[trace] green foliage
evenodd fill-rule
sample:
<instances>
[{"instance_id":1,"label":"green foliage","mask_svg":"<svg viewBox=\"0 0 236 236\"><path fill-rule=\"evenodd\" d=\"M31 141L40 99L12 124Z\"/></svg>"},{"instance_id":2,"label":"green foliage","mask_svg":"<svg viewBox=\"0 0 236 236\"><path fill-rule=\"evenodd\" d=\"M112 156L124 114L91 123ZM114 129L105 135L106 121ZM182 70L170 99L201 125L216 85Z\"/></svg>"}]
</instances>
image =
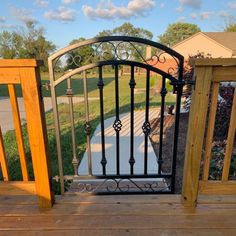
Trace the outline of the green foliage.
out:
<instances>
[{"instance_id":1,"label":"green foliage","mask_svg":"<svg viewBox=\"0 0 236 236\"><path fill-rule=\"evenodd\" d=\"M187 38L196 33L201 31L199 27L195 24L185 23L180 23L180 22L178 23L170 24L164 34L160 35L159 38L159 42L162 44L170 46L170 47L179 42Z\"/></svg>"},{"instance_id":2,"label":"green foliage","mask_svg":"<svg viewBox=\"0 0 236 236\"><path fill-rule=\"evenodd\" d=\"M41 27L37 28L33 22L27 22L23 31L12 31L14 32L3 31L0 35L0 57L9 59L16 58L33 58L43 60L45 68L47 67L47 61L48 57L56 48L54 44L46 39L44 35L44 29Z\"/></svg>"},{"instance_id":3,"label":"green foliage","mask_svg":"<svg viewBox=\"0 0 236 236\"><path fill-rule=\"evenodd\" d=\"M113 29L112 31L112 35L118 35L127 36L138 37L148 39L152 40L153 34L149 31L145 29L137 27L135 27L130 23L125 23L120 26Z\"/></svg>"},{"instance_id":4,"label":"green foliage","mask_svg":"<svg viewBox=\"0 0 236 236\"><path fill-rule=\"evenodd\" d=\"M224 31L227 32L236 32L236 18L232 16L229 16L226 21L225 24Z\"/></svg>"},{"instance_id":5,"label":"green foliage","mask_svg":"<svg viewBox=\"0 0 236 236\"><path fill-rule=\"evenodd\" d=\"M128 22L122 24L122 25L115 28L111 30L103 30L103 31L98 33L97 37L108 36L117 35L124 36L139 37L152 40L153 34L149 31L145 29L137 27L135 27L130 23L126 23Z\"/></svg>"},{"instance_id":6,"label":"green foliage","mask_svg":"<svg viewBox=\"0 0 236 236\"><path fill-rule=\"evenodd\" d=\"M171 81L170 80L166 80L166 88L168 92L171 91L173 91L173 87L170 83Z\"/></svg>"},{"instance_id":7,"label":"green foliage","mask_svg":"<svg viewBox=\"0 0 236 236\"><path fill-rule=\"evenodd\" d=\"M236 32L236 23L228 25L225 29L226 32Z\"/></svg>"},{"instance_id":8,"label":"green foliage","mask_svg":"<svg viewBox=\"0 0 236 236\"><path fill-rule=\"evenodd\" d=\"M20 57L22 53L23 43L23 37L17 33L15 32L2 31L4 32L0 33L0 56L3 58L7 59L11 59L15 58Z\"/></svg>"}]
</instances>

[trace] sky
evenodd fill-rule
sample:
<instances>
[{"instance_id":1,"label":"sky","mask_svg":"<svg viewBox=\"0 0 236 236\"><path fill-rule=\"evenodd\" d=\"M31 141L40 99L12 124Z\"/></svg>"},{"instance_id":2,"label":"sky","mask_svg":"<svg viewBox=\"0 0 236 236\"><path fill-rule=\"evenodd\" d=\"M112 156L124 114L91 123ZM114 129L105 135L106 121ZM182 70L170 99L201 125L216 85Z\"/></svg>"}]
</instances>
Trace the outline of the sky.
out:
<instances>
[{"instance_id":1,"label":"sky","mask_svg":"<svg viewBox=\"0 0 236 236\"><path fill-rule=\"evenodd\" d=\"M230 17L236 17L236 0L0 0L0 31L6 30L11 31L18 29L28 21L33 21L39 26L44 27L47 39L51 41L56 45L58 49L67 46L71 40L81 37L88 38L93 38L101 31L114 28L128 22L132 24L136 27L140 27L151 31L154 35L153 40L157 41L159 35L163 34L167 28L169 24L180 22L184 22L197 24L204 32L222 31L227 22Z\"/></svg>"}]
</instances>

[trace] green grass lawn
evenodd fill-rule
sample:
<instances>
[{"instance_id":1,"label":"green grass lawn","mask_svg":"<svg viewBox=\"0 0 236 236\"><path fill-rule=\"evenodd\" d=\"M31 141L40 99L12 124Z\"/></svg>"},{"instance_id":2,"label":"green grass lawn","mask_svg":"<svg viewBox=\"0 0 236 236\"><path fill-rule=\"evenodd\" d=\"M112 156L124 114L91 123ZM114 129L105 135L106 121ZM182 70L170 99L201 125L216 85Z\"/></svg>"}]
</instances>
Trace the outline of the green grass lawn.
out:
<instances>
[{"instance_id":1,"label":"green grass lawn","mask_svg":"<svg viewBox=\"0 0 236 236\"><path fill-rule=\"evenodd\" d=\"M71 163L72 159L72 147L70 123L69 112L69 108L67 104L60 104L59 108L61 131L62 152L64 168L64 175L73 174L73 167ZM4 142L9 165L11 180L21 180L21 176L19 159L14 131L8 131L4 136ZM81 159L86 149L86 136L84 132L85 114L83 103L77 103L74 107L75 122L76 126L77 150L78 158ZM115 92L114 79L110 74L106 74L104 80L105 85L104 90L104 108L105 118L107 118L115 115ZM53 176L58 175L58 169L56 149L55 132L53 122L53 115L51 111L46 113L46 119L49 145L52 167L52 172ZM130 99L129 76L122 76L119 80L119 88L120 94L119 98L120 108L120 113L130 112ZM99 100L89 101L89 109L91 124L93 133L99 122L100 115ZM97 86L97 80L96 76L88 77L88 85L89 97L99 97ZM23 126L25 145L28 161L28 166L31 178L33 178L32 164L30 158L30 151L27 136L27 131L26 126ZM144 91L142 89L140 93L135 94L135 109L145 109L145 100L146 96ZM77 77L72 79L72 83L74 90L74 94L77 96L83 96L82 82L81 78ZM160 106L161 98L159 94L154 89L150 91L150 106L155 107ZM145 79L143 75L135 77L137 85L136 88L145 88ZM166 97L166 106L175 103L175 97L172 93L168 93ZM60 96L64 95L66 90L66 84L62 83L57 89L57 94ZM151 83L153 88L157 87L161 79L157 77L153 77ZM42 84L48 81L48 74L43 73L41 76L42 78ZM43 90L43 96L50 96L50 92ZM17 92L20 97L21 94L21 90L17 87ZM5 91L0 88L0 94ZM55 183L54 188L60 188ZM58 193L58 189L54 190ZM0 180L1 178L1 172L0 174Z\"/></svg>"}]
</instances>

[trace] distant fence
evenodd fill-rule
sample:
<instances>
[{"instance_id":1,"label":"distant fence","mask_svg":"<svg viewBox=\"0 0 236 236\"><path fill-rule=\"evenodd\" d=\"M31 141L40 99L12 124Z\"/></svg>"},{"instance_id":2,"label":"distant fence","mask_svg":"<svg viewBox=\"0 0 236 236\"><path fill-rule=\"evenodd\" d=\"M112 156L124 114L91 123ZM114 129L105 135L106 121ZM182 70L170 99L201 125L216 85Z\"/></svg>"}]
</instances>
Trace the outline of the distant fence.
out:
<instances>
[{"instance_id":1,"label":"distant fence","mask_svg":"<svg viewBox=\"0 0 236 236\"><path fill-rule=\"evenodd\" d=\"M51 191L50 182L51 176L50 176L47 141L46 128L44 116L44 109L40 89L40 79L39 70L40 62L33 59L25 59L3 60L0 60L0 85L7 85L10 99L15 129L15 133L17 144L23 181L10 181L11 177L9 173L8 164L8 158L6 154L1 127L0 128L0 170L2 173L3 181L0 181L0 195L19 195L32 194L34 193L38 195L39 199L39 205L42 207L51 207L53 200L53 195ZM35 181L29 181L29 176L27 166L26 153L25 153L19 109L15 88L16 85L21 85L25 109L28 134Z\"/></svg>"},{"instance_id":2,"label":"distant fence","mask_svg":"<svg viewBox=\"0 0 236 236\"><path fill-rule=\"evenodd\" d=\"M209 172L212 153L212 148L217 106L220 83L223 82L236 82L236 58L230 59L199 59L194 61L195 71L195 76L196 84L192 95L192 99L188 129L185 157L185 162L183 184L183 190L182 194L184 203L191 206L196 204L198 194L236 194L236 180L229 180L229 173L235 136L236 122L236 93L234 88L234 93L231 114L227 139L223 162L222 176L220 180L209 180ZM201 160L203 164L202 169L202 176L200 179L200 174Z\"/></svg>"}]
</instances>

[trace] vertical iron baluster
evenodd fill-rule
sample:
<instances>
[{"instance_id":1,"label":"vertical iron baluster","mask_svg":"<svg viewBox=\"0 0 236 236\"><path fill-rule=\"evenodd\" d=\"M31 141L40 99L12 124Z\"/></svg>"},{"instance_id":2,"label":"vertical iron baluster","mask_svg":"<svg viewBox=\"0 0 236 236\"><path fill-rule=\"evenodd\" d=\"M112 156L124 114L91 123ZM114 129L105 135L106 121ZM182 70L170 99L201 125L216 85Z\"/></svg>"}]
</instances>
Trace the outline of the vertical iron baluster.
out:
<instances>
[{"instance_id":1,"label":"vertical iron baluster","mask_svg":"<svg viewBox=\"0 0 236 236\"><path fill-rule=\"evenodd\" d=\"M118 65L115 65L115 94L116 112L116 119L113 125L114 130L115 128L116 134L116 169L117 175L120 175L120 138L119 133L122 127L122 125L119 116L119 83L118 78L119 80L118 69Z\"/></svg>"},{"instance_id":2,"label":"vertical iron baluster","mask_svg":"<svg viewBox=\"0 0 236 236\"><path fill-rule=\"evenodd\" d=\"M171 193L174 193L175 191L176 168L177 152L178 139L179 127L179 118L180 114L181 98L183 89L183 85L179 84L175 89L177 92L176 104L175 115L175 124L174 137L173 152L172 165L171 172L172 176L171 183ZM183 81L183 75L184 61L182 58L179 62L179 70L178 81L181 82Z\"/></svg>"},{"instance_id":3,"label":"vertical iron baluster","mask_svg":"<svg viewBox=\"0 0 236 236\"><path fill-rule=\"evenodd\" d=\"M99 78L98 83L97 85L99 89L100 103L100 113L101 131L101 138L102 154L102 158L100 164L101 162L103 173L103 175L106 175L106 167L107 161L105 155L105 140L104 123L104 110L103 93L103 88L104 86L102 74L102 68L103 67L99 66Z\"/></svg>"},{"instance_id":4,"label":"vertical iron baluster","mask_svg":"<svg viewBox=\"0 0 236 236\"><path fill-rule=\"evenodd\" d=\"M144 149L144 174L147 175L148 169L148 136L150 132L151 129L149 121L149 104L150 86L150 70L147 70L146 77L146 107L145 116L145 120L142 127L144 135L145 135L144 140L145 138Z\"/></svg>"},{"instance_id":5,"label":"vertical iron baluster","mask_svg":"<svg viewBox=\"0 0 236 236\"><path fill-rule=\"evenodd\" d=\"M70 116L71 128L72 142L72 146L73 158L72 162L74 169L74 175L78 175L78 161L76 151L76 143L75 132L74 117L73 100L73 91L71 85L71 80L69 77L67 80L67 87L66 94L68 98L69 104Z\"/></svg>"},{"instance_id":6,"label":"vertical iron baluster","mask_svg":"<svg viewBox=\"0 0 236 236\"><path fill-rule=\"evenodd\" d=\"M165 77L162 77L162 87L160 92L161 96L161 111L160 128L159 144L159 148L158 165L158 174L161 174L162 167L163 161L162 154L163 138L164 119L165 102L165 97L167 93L167 91L165 85L165 81L166 81Z\"/></svg>"},{"instance_id":7,"label":"vertical iron baluster","mask_svg":"<svg viewBox=\"0 0 236 236\"><path fill-rule=\"evenodd\" d=\"M179 125L179 119L180 113L181 99L183 86L182 85L178 85L177 92L176 104L175 115L175 124L174 137L173 152L172 167L171 171L172 175L171 188L171 192L174 193L175 191L175 182L176 168L177 150L178 141Z\"/></svg>"},{"instance_id":8,"label":"vertical iron baluster","mask_svg":"<svg viewBox=\"0 0 236 236\"><path fill-rule=\"evenodd\" d=\"M61 134L60 128L59 117L58 108L57 99L54 82L54 75L51 75L50 81L51 83L51 93L53 112L54 122L56 138L57 154L58 162L58 166L60 182L61 194L64 194L65 191L64 186L64 181L63 164L62 157L61 142L61 138L60 140ZM52 72L52 69L51 70Z\"/></svg>"},{"instance_id":9,"label":"vertical iron baluster","mask_svg":"<svg viewBox=\"0 0 236 236\"><path fill-rule=\"evenodd\" d=\"M135 84L134 73L134 67L135 66L131 65L131 76L129 84L130 86L130 94L131 92L130 99L130 107L131 111L130 112L130 157L129 161L130 165L130 172L132 176L134 173L134 167L133 169L135 163L134 152L134 90L136 83Z\"/></svg>"},{"instance_id":10,"label":"vertical iron baluster","mask_svg":"<svg viewBox=\"0 0 236 236\"><path fill-rule=\"evenodd\" d=\"M83 71L83 82L84 98L86 122L84 128L85 128L85 132L87 141L87 151L88 165L88 169L89 175L92 175L92 168L91 151L91 145L90 141L91 127L89 119L89 106L88 99L87 82L87 78L86 71Z\"/></svg>"}]
</instances>

